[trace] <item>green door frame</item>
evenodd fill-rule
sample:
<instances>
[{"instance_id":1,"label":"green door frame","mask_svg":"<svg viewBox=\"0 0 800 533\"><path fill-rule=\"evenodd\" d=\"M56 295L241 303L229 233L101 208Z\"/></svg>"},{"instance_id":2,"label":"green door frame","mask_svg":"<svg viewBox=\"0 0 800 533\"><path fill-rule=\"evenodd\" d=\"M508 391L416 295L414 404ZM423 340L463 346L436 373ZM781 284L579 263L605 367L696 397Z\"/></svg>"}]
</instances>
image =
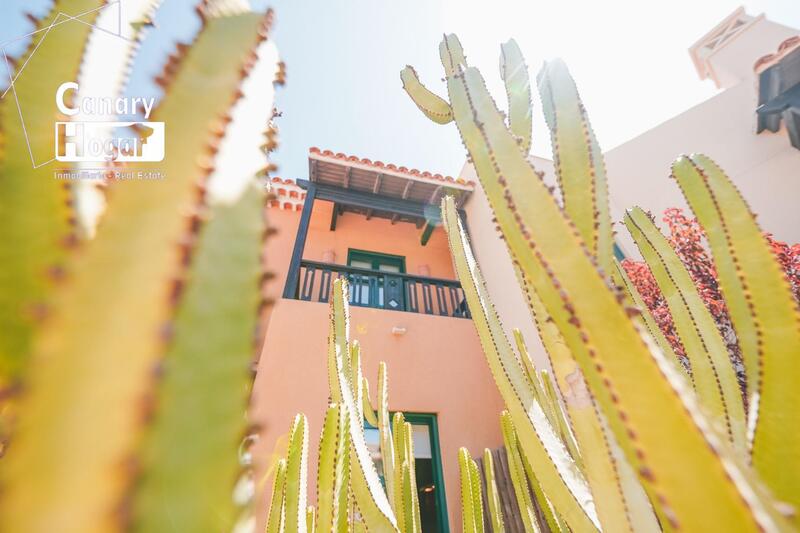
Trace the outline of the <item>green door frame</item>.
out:
<instances>
[{"instance_id":1,"label":"green door frame","mask_svg":"<svg viewBox=\"0 0 800 533\"><path fill-rule=\"evenodd\" d=\"M441 450L439 440L438 423L436 414L430 413L404 413L403 414L406 421L412 424L421 425L427 425L431 441L431 446L434 481L436 487L442 489L436 491L438 520L443 532L450 532L447 508L447 504L443 474Z\"/></svg>"},{"instance_id":2,"label":"green door frame","mask_svg":"<svg viewBox=\"0 0 800 533\"><path fill-rule=\"evenodd\" d=\"M441 489L436 491L437 503L437 518L442 532L446 533L450 533L445 487L443 473L441 452L439 438L437 415L433 413L410 413L402 412L405 420L413 425L427 425L431 442L431 449L434 483L437 487ZM378 429L374 427L365 419L363 427L371 429ZM393 425L394 417L394 412L390 411L390 424Z\"/></svg>"}]
</instances>

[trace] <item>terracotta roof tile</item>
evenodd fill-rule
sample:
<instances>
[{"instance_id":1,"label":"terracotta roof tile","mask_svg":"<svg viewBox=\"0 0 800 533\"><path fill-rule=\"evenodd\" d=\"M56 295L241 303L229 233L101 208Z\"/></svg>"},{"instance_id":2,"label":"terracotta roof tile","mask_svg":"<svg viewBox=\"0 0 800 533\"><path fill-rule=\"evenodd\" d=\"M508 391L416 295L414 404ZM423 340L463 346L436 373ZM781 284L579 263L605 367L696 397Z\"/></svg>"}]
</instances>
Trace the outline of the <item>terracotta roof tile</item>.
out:
<instances>
[{"instance_id":1,"label":"terracotta roof tile","mask_svg":"<svg viewBox=\"0 0 800 533\"><path fill-rule=\"evenodd\" d=\"M373 161L367 158L362 158L352 155L348 155L341 153L335 153L330 150L323 150L317 147L310 147L309 153L342 160L348 162L357 163L381 169L385 169L415 177L419 177L432 180L453 183L474 187L475 181L467 181L436 173L436 174L426 171L422 171L414 168L410 168L380 161Z\"/></svg>"},{"instance_id":2,"label":"terracotta roof tile","mask_svg":"<svg viewBox=\"0 0 800 533\"><path fill-rule=\"evenodd\" d=\"M776 52L763 56L756 61L753 68L758 73L764 70L778 61L789 52L799 47L800 47L800 35L789 38L783 41L778 47Z\"/></svg>"}]
</instances>

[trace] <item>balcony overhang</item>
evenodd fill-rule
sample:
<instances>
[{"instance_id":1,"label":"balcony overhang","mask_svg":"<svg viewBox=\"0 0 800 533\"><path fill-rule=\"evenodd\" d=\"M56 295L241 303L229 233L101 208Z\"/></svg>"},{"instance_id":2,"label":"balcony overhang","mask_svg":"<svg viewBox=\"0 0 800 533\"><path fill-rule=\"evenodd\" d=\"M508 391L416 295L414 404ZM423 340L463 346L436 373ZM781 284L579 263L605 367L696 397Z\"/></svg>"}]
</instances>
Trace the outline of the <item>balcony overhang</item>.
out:
<instances>
[{"instance_id":1,"label":"balcony overhang","mask_svg":"<svg viewBox=\"0 0 800 533\"><path fill-rule=\"evenodd\" d=\"M343 212L359 213L369 218L373 217L390 219L392 223L409 222L425 228L428 235L432 229L426 229L432 223L438 223L440 202L444 196L449 195L455 198L457 207L461 207L472 192L474 184L450 177L384 163L311 148L309 155L309 181L317 185L317 199L328 199L336 204L331 225L335 229L336 217ZM330 198L322 198L323 191L328 191ZM350 195L341 191L348 191L354 193Z\"/></svg>"},{"instance_id":2,"label":"balcony overhang","mask_svg":"<svg viewBox=\"0 0 800 533\"><path fill-rule=\"evenodd\" d=\"M362 214L367 217L382 217L395 222L410 222L422 229L420 244L425 247L436 226L441 224L440 201L446 195L453 196L465 228L468 232L464 211L461 207L473 190L474 183L439 175L353 157L312 148L309 155L309 180L296 180L296 185L306 191L284 292L284 298L294 298L297 294L302 258L314 203L318 200L332 202L334 206L330 229L335 230L337 217L344 211Z\"/></svg>"}]
</instances>

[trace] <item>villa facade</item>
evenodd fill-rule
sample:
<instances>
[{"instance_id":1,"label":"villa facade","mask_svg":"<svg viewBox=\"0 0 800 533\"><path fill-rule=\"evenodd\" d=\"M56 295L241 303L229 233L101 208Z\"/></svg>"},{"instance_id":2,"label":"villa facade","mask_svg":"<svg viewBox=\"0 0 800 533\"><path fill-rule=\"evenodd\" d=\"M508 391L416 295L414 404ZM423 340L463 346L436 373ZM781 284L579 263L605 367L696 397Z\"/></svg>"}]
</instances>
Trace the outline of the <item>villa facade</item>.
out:
<instances>
[{"instance_id":1,"label":"villa facade","mask_svg":"<svg viewBox=\"0 0 800 533\"><path fill-rule=\"evenodd\" d=\"M474 456L502 444L498 418L503 406L485 360L450 259L446 238L439 222L438 203L445 193L455 196L494 301L507 328L520 327L538 364L548 364L520 293L506 248L496 232L488 203L469 164L454 178L312 148L308 155L309 173L305 179L271 178L274 195L268 218L276 233L264 250L276 278L271 282L273 304L254 386L252 414L262 433L258 444L260 501L267 502L270 488L264 479L285 450L287 433L295 413L304 412L310 421L309 480L315 480L318 439L328 398L327 368L328 300L332 279L345 276L351 283L351 337L361 343L362 363L374 405L379 361L388 363L390 409L406 412L415 429L418 484L425 532L459 530L460 516L457 449L465 445ZM800 243L800 130L800 37L797 30L746 13L740 8L692 46L689 53L701 79L709 79L721 90L717 95L606 153L613 220L620 221L626 208L637 205L658 215L670 206L687 208L675 181L668 179L671 162L681 153L704 152L724 167L758 215L762 228L784 241ZM617 244L621 255L636 257L635 245L621 229ZM534 166L554 181L552 161L533 157ZM372 439L374 460L380 461L376 440Z\"/></svg>"}]
</instances>

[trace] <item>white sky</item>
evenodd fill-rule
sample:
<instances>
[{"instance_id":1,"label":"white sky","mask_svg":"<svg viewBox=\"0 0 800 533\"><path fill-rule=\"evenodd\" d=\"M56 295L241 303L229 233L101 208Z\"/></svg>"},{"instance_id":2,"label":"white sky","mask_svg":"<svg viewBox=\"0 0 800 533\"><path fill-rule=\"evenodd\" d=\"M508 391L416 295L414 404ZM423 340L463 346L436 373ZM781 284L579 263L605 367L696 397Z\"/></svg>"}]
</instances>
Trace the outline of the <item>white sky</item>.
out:
<instances>
[{"instance_id":1,"label":"white sky","mask_svg":"<svg viewBox=\"0 0 800 533\"><path fill-rule=\"evenodd\" d=\"M504 101L497 65L500 43L511 37L515 38L525 54L533 81L544 60L558 56L566 61L577 84L602 148L607 151L715 94L716 90L710 80L700 82L687 51L689 46L742 4L735 0L672 0L668 1L632 0L584 1L579 0L537 1L492 0L491 4L477 0L444 0L443 19L448 31L459 35L471 66L480 66L494 95ZM800 0L759 0L745 3L748 14L755 15L765 11L769 19L800 28ZM548 135L538 103L535 99L534 154L550 157Z\"/></svg>"},{"instance_id":2,"label":"white sky","mask_svg":"<svg viewBox=\"0 0 800 533\"><path fill-rule=\"evenodd\" d=\"M308 147L313 146L456 176L466 158L454 125L438 126L423 117L402 90L398 73L407 63L415 66L423 82L442 95L446 94L437 47L443 32L458 33L471 65L479 66L499 101L505 101L498 72L499 44L513 36L525 53L533 80L544 59L559 56L566 60L577 82L602 148L608 150L715 94L712 82L698 80L687 50L698 39L741 5L737 0L594 0L405 0L401 2L366 0L253 0L257 7L274 6L277 16L274 37L287 66L288 84L277 93L277 105L285 114L278 121L282 140L276 158L282 177L306 178ZM751 14L766 12L769 19L800 28L800 0L753 0L744 5ZM534 154L550 157L549 139L535 98Z\"/></svg>"}]
</instances>

